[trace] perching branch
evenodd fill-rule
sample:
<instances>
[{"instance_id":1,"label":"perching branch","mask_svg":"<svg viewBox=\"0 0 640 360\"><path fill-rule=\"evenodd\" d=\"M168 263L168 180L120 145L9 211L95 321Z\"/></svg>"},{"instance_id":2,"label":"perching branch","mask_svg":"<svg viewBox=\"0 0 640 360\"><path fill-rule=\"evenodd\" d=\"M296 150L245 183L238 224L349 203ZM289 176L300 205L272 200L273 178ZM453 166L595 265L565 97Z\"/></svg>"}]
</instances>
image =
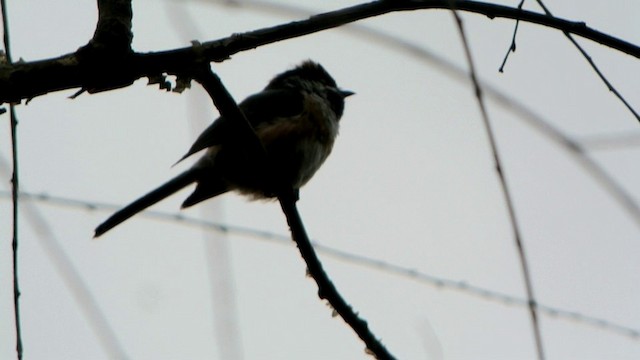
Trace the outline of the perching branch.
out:
<instances>
[{"instance_id":1,"label":"perching branch","mask_svg":"<svg viewBox=\"0 0 640 360\"><path fill-rule=\"evenodd\" d=\"M197 65L201 60L220 62L239 52L257 48L264 45L336 27L359 20L392 12L425 9L450 9L449 0L396 0L394 1L376 1L313 16L308 19L233 35L229 37L189 47L159 52L122 54L115 58L104 58L92 56L84 56L82 50L56 58L31 62L0 66L0 103L15 102L36 97L50 92L68 89L80 88L92 93L127 86L142 77L156 77L162 74L179 74ZM640 59L640 47L590 28L585 23L566 20L515 8L473 1L455 1L456 10L486 15L491 18L503 18L516 19L553 28L586 38ZM97 36L103 32L96 30Z\"/></svg>"},{"instance_id":2,"label":"perching branch","mask_svg":"<svg viewBox=\"0 0 640 360\"><path fill-rule=\"evenodd\" d=\"M292 194L284 194L278 198L282 209L286 217L293 239L296 243L301 255L306 262L309 275L315 280L318 286L318 296L322 299L326 299L337 313L356 333L365 344L368 352L374 355L378 360L396 359L375 336L369 329L366 321L362 319L355 313L353 309L342 297L324 270L307 235L299 213L296 206L296 196Z\"/></svg>"},{"instance_id":3,"label":"perching branch","mask_svg":"<svg viewBox=\"0 0 640 360\"><path fill-rule=\"evenodd\" d=\"M290 189L285 189L278 197L295 241L311 275L318 285L319 298L328 300L336 311L358 335L365 342L367 349L379 359L395 359L369 330L366 321L360 319L341 296L323 269L321 264L315 253L307 235L296 207L298 196L297 191ZM210 69L208 63L203 63L193 74L193 78L204 87L222 116L235 123L239 135L236 138L246 142L246 160L252 162L250 167L254 169L256 176L268 177L273 175L267 170L268 158L265 150L251 125L226 89L221 81Z\"/></svg>"}]
</instances>

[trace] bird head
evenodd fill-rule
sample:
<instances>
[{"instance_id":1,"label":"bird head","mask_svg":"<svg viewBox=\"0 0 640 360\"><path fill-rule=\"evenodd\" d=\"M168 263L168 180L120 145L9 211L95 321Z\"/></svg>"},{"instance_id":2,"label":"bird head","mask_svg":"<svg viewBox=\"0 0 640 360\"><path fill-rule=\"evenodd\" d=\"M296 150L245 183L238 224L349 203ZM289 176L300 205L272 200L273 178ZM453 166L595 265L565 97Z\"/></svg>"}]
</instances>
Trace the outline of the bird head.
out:
<instances>
[{"instance_id":1,"label":"bird head","mask_svg":"<svg viewBox=\"0 0 640 360\"><path fill-rule=\"evenodd\" d=\"M344 99L349 96L354 94L354 92L340 89L331 75L319 64L310 60L306 60L301 64L294 68L278 75L271 80L265 89L279 89L288 88L320 94L329 102L330 106L339 119L342 115L344 110Z\"/></svg>"}]
</instances>

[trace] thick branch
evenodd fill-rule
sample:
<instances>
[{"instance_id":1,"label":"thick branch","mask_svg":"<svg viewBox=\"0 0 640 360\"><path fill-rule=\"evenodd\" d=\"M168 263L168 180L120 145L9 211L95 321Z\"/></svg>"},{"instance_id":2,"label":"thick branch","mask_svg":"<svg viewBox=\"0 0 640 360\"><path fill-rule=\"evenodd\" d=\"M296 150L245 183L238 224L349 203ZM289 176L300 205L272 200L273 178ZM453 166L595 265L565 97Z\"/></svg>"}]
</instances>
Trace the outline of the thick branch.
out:
<instances>
[{"instance_id":1,"label":"thick branch","mask_svg":"<svg viewBox=\"0 0 640 360\"><path fill-rule=\"evenodd\" d=\"M122 57L115 61L106 61L90 57L81 56L77 53L65 55L58 58L12 65L1 65L0 70L0 103L13 102L38 96L54 91L66 89L81 88L94 92L127 86L142 77L156 76L163 73L176 74L183 74L204 60L220 62L234 54L268 44L336 27L359 20L392 12L422 9L450 9L450 0L396 0L394 1L376 1L310 17L309 19L244 33L190 47L166 51L141 54L137 53ZM455 1L456 10L482 14L494 19L498 17L516 19L557 29L586 38L640 59L640 47L587 27L584 23L565 20L546 15L504 6L473 1Z\"/></svg>"},{"instance_id":2,"label":"thick branch","mask_svg":"<svg viewBox=\"0 0 640 360\"><path fill-rule=\"evenodd\" d=\"M89 45L98 48L106 48L113 51L126 53L131 51L131 45L133 37L132 28L132 7L131 0L98 0L98 6L99 16L98 21L94 35Z\"/></svg>"}]
</instances>

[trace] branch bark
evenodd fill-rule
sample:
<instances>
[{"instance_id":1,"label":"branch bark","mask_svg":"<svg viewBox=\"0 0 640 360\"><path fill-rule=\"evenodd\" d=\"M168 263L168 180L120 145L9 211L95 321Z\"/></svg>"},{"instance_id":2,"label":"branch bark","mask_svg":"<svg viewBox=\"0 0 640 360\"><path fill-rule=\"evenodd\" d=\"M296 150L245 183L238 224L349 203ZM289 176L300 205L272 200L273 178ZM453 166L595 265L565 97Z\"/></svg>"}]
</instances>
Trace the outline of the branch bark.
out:
<instances>
[{"instance_id":1,"label":"branch bark","mask_svg":"<svg viewBox=\"0 0 640 360\"><path fill-rule=\"evenodd\" d=\"M83 56L82 48L77 52L50 59L24 63L0 65L0 103L15 102L40 96L50 92L68 89L81 88L91 93L127 86L142 77L155 77L164 73L177 75L188 73L189 69L203 61L222 62L237 53L280 41L336 27L363 19L392 12L425 9L450 9L450 0L395 0L391 1L376 1L313 16L308 19L243 33L189 47L150 53L121 52L122 56L107 59L93 56ZM567 20L510 7L473 1L455 1L456 10L486 15L490 18L509 18L542 25L580 36L640 59L640 47L590 28L585 23ZM100 39L104 30L98 25L94 39ZM108 40L91 40L108 44ZM116 11L122 20L123 11ZM103 23L107 22L108 17L105 13ZM118 0L126 4L131 0Z\"/></svg>"},{"instance_id":2,"label":"branch bark","mask_svg":"<svg viewBox=\"0 0 640 360\"><path fill-rule=\"evenodd\" d=\"M270 176L266 166L268 163L267 154L261 142L250 123L239 107L218 76L212 71L209 63L205 61L195 68L192 75L194 80L201 84L210 97L221 116L232 121L235 125L235 130L238 135L234 137L237 141L242 142L240 148L246 152L245 157L245 166L252 169L256 176L261 177Z\"/></svg>"},{"instance_id":3,"label":"branch bark","mask_svg":"<svg viewBox=\"0 0 640 360\"><path fill-rule=\"evenodd\" d=\"M368 353L374 355L379 360L391 360L395 358L386 348L382 343L369 329L367 322L359 317L353 309L342 297L324 270L322 265L311 244L296 206L297 194L284 194L278 197L285 217L290 228L293 240L295 241L301 255L306 262L309 275L315 280L318 287L318 295L320 299L326 299L335 311L354 331L365 344Z\"/></svg>"},{"instance_id":4,"label":"branch bark","mask_svg":"<svg viewBox=\"0 0 640 360\"><path fill-rule=\"evenodd\" d=\"M107 49L111 51L127 53L132 51L131 46L133 37L132 28L132 18L133 14L131 0L98 0L98 8L99 16L94 35L89 44L94 47L98 47Z\"/></svg>"}]
</instances>

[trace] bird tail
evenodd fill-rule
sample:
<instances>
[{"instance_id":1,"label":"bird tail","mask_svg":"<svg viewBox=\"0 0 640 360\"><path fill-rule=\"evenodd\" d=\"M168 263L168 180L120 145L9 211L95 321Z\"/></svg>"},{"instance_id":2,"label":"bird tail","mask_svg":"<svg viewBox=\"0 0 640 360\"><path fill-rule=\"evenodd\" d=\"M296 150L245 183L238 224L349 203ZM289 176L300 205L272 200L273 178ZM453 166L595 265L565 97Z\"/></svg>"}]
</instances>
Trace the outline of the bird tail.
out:
<instances>
[{"instance_id":1,"label":"bird tail","mask_svg":"<svg viewBox=\"0 0 640 360\"><path fill-rule=\"evenodd\" d=\"M159 187L145 195L118 211L98 226L95 230L94 238L96 238L138 213L180 190L185 187L197 181L199 173L196 169L192 168L175 177Z\"/></svg>"}]
</instances>

